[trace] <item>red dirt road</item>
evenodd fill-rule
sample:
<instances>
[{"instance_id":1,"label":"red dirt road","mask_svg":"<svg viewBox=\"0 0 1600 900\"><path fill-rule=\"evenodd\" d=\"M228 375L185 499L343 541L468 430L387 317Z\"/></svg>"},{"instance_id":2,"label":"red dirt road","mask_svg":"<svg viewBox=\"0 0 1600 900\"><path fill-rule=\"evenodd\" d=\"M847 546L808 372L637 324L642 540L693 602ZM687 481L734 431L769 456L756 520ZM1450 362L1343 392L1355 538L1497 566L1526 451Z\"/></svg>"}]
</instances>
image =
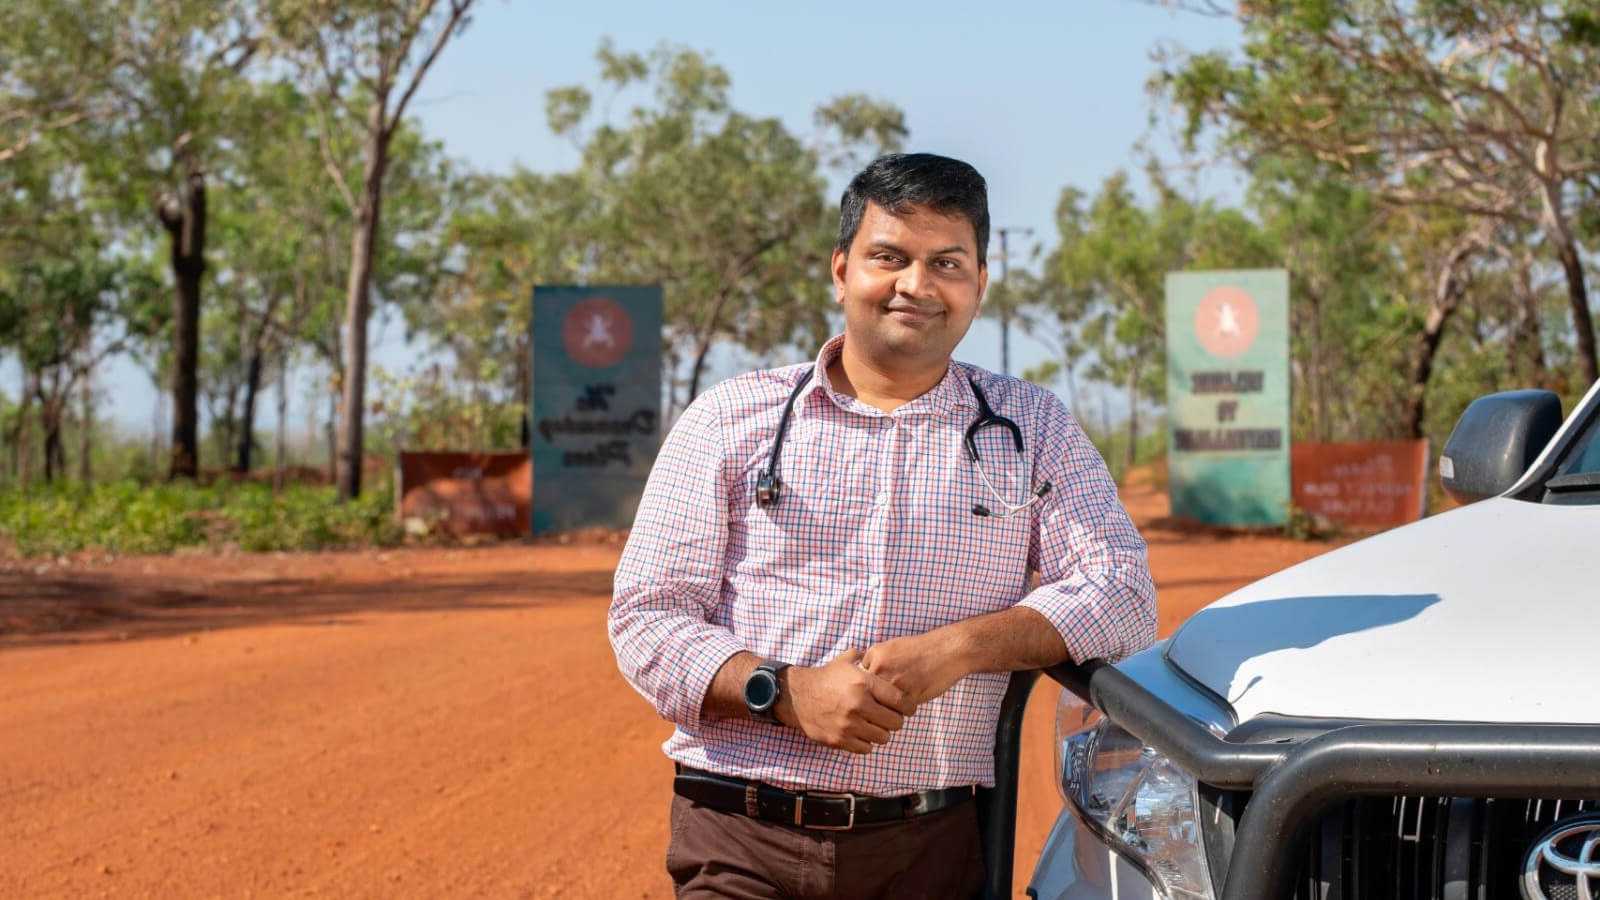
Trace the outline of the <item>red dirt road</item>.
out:
<instances>
[{"instance_id":1,"label":"red dirt road","mask_svg":"<svg viewBox=\"0 0 1600 900\"><path fill-rule=\"evenodd\" d=\"M0 571L0 897L667 897L664 869L670 767L658 750L669 729L618 676L603 627L617 545L591 544L345 554L130 558L97 565L18 563ZM1328 548L1268 538L1187 533L1161 521L1166 500L1146 485L1124 495L1151 544L1166 629L1193 608L1251 580ZM1055 687L1036 689L1026 724L1016 884L1019 892L1060 804L1050 769Z\"/></svg>"}]
</instances>

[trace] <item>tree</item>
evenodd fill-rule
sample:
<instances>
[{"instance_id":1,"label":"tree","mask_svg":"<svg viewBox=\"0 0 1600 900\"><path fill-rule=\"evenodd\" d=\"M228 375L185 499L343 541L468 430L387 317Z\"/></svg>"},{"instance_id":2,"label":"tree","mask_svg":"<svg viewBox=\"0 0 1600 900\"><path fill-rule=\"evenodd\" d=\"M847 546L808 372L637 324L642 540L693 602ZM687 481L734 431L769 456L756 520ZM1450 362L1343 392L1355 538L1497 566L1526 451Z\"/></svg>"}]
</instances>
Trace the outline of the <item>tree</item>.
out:
<instances>
[{"instance_id":1,"label":"tree","mask_svg":"<svg viewBox=\"0 0 1600 900\"><path fill-rule=\"evenodd\" d=\"M281 0L271 5L273 26L290 58L296 61L322 118L325 171L354 216L344 324L344 372L338 458L338 493L345 502L360 495L364 437L367 336L374 263L379 237L384 189L392 142L421 83L451 37L466 26L473 0L377 0L332 4L306 0ZM366 108L357 132L363 164L359 178L353 181L344 174L340 149L349 139L337 131L334 107L355 103Z\"/></svg>"},{"instance_id":2,"label":"tree","mask_svg":"<svg viewBox=\"0 0 1600 900\"><path fill-rule=\"evenodd\" d=\"M10 163L51 133L70 128L109 110L102 93L110 70L120 63L120 55L85 55L74 38L84 32L83 23L97 19L102 5L85 0L57 0L53 2L13 1L0 8L0 164Z\"/></svg>"},{"instance_id":3,"label":"tree","mask_svg":"<svg viewBox=\"0 0 1600 900\"><path fill-rule=\"evenodd\" d=\"M1221 125L1231 146L1248 161L1264 155L1296 155L1335 166L1391 204L1442 209L1485 221L1491 231L1505 225L1538 227L1563 272L1582 374L1590 382L1600 378L1574 199L1600 175L1600 111L1589 87L1600 80L1600 20L1588 0L1415 3L1410 0L1271 0L1240 5L1246 45L1239 60L1217 52L1178 58L1156 81L1188 110L1190 138L1209 122Z\"/></svg>"},{"instance_id":4,"label":"tree","mask_svg":"<svg viewBox=\"0 0 1600 900\"><path fill-rule=\"evenodd\" d=\"M1046 262L1046 280L1057 282L1049 292L1058 319L1075 333L1075 342L1092 356L1087 375L1093 380L1124 386L1129 407L1126 471L1132 464L1139 433L1138 406L1142 399L1159 401L1165 390L1165 273L1190 268L1235 268L1274 264L1277 252L1242 212L1186 200L1153 165L1148 171L1156 196L1153 210L1145 210L1134 195L1125 172L1110 176L1092 201L1074 187L1064 189L1056 211L1060 245Z\"/></svg>"},{"instance_id":5,"label":"tree","mask_svg":"<svg viewBox=\"0 0 1600 900\"><path fill-rule=\"evenodd\" d=\"M24 371L24 391L38 402L43 433L44 478L48 483L66 472L63 427L72 401L106 357L122 351L137 329L154 327L149 300L155 295L153 282L140 277L140 272L102 254L90 241L75 254L27 262L0 284L0 345L16 355Z\"/></svg>"},{"instance_id":6,"label":"tree","mask_svg":"<svg viewBox=\"0 0 1600 900\"><path fill-rule=\"evenodd\" d=\"M660 282L664 285L668 359L686 358L689 370L685 402L699 393L710 349L720 340L731 341L758 355L791 343L817 344L827 332L826 260L838 217L824 195L823 167L895 148L905 135L903 116L894 108L855 94L836 99L816 110L819 137L810 145L793 135L776 119L754 117L730 108L728 73L698 53L663 47L647 55L616 52L608 42L598 50L602 83L615 92L653 82L655 103L632 108L622 128L604 121L585 134L593 96L582 86L552 91L546 107L552 130L582 141L583 159L575 180L561 185L586 196L577 220L587 248L574 274L585 279Z\"/></svg>"},{"instance_id":7,"label":"tree","mask_svg":"<svg viewBox=\"0 0 1600 900\"><path fill-rule=\"evenodd\" d=\"M141 248L149 242L145 230L154 221L166 232L174 287L172 322L173 437L169 476L194 477L198 466L197 374L200 314L206 265L208 161L229 130L224 121L232 93L242 84L241 74L259 47L247 0L216 3L118 0L112 2L76 4L64 10L44 3L28 18L27 42L59 65L80 59L83 71L103 74L85 87L94 115L56 133L71 146L73 192L99 198L127 231L116 236L121 243ZM18 78L36 70L48 82L45 70L20 69Z\"/></svg>"}]
</instances>

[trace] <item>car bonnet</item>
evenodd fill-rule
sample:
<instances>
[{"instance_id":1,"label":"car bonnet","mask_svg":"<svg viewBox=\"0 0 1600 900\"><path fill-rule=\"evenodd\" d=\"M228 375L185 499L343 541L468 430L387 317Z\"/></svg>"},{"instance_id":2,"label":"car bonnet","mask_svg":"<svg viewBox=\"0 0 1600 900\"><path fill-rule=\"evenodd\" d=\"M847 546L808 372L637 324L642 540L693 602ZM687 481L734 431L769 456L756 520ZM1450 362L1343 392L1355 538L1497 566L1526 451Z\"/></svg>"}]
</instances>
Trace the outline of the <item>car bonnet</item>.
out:
<instances>
[{"instance_id":1,"label":"car bonnet","mask_svg":"<svg viewBox=\"0 0 1600 900\"><path fill-rule=\"evenodd\" d=\"M1197 612L1170 640L1165 655L1174 666L1231 705L1240 723L1262 714L1348 719L1600 724L1600 690L1595 679L1600 610L1600 506L1548 506L1497 497L1341 548L1257 582Z\"/></svg>"}]
</instances>

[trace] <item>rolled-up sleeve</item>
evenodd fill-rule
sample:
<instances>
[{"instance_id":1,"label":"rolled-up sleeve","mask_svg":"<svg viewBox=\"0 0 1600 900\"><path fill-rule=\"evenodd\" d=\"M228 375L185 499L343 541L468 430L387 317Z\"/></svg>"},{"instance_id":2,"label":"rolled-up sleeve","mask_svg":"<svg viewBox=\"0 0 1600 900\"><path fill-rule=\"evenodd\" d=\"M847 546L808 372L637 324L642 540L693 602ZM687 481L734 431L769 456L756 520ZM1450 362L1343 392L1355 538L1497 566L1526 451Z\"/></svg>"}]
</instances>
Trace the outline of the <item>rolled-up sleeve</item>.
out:
<instances>
[{"instance_id":1,"label":"rolled-up sleeve","mask_svg":"<svg viewBox=\"0 0 1600 900\"><path fill-rule=\"evenodd\" d=\"M713 395L707 393L689 406L666 438L649 477L615 579L607 629L623 676L668 720L692 729L699 725L703 701L715 674L729 658L745 648L728 629L709 623L721 595L728 532L727 481L720 428Z\"/></svg>"},{"instance_id":2,"label":"rolled-up sleeve","mask_svg":"<svg viewBox=\"0 0 1600 900\"><path fill-rule=\"evenodd\" d=\"M1020 602L1043 615L1057 629L1075 663L1097 658L1114 662L1150 645L1158 635L1155 590L1148 563L1147 546L1121 504L1115 485L1098 451L1066 409L1055 398L1042 413L1043 427L1039 465L1054 489L1049 501L1041 503L1030 545L1030 567L1039 572L1039 585Z\"/></svg>"}]
</instances>

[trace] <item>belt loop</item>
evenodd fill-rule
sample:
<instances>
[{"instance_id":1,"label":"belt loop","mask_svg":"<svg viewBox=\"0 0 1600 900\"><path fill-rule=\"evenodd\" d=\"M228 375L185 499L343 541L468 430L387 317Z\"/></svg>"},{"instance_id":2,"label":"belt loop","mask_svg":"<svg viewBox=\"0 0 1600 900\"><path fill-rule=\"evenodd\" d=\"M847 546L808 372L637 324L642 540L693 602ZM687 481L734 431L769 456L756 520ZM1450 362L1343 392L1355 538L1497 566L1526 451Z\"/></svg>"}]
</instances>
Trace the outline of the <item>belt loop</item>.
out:
<instances>
[{"instance_id":1,"label":"belt loop","mask_svg":"<svg viewBox=\"0 0 1600 900\"><path fill-rule=\"evenodd\" d=\"M757 784L751 783L746 785L745 790L745 801L746 815L752 818L759 818L758 789Z\"/></svg>"}]
</instances>

